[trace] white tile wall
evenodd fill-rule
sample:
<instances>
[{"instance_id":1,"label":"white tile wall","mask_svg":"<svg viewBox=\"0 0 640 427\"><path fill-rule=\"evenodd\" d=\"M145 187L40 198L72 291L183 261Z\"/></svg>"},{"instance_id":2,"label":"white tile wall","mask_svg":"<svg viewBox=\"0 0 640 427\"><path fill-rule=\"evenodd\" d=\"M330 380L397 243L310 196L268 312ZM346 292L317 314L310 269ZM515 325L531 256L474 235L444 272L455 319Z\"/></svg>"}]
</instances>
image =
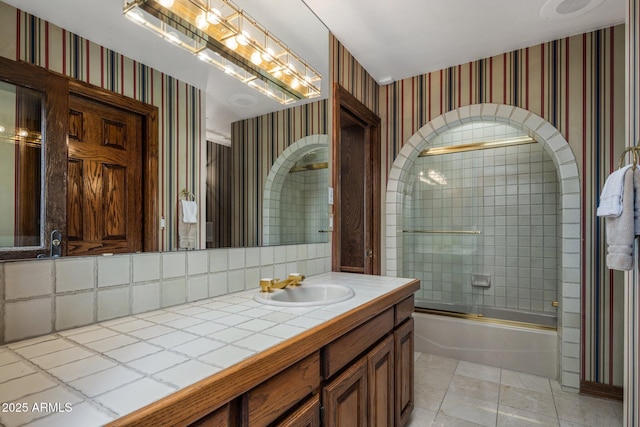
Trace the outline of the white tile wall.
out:
<instances>
[{"instance_id":1,"label":"white tile wall","mask_svg":"<svg viewBox=\"0 0 640 427\"><path fill-rule=\"evenodd\" d=\"M308 275L330 271L330 243L321 244L280 246L245 249L241 248L169 253L151 253L127 255L67 258L52 260L9 261L0 263L0 309L6 314L0 317L0 343L10 342L69 328L140 313L238 291L257 286L261 277L286 277L288 273L298 271Z\"/></svg>"},{"instance_id":2,"label":"white tile wall","mask_svg":"<svg viewBox=\"0 0 640 427\"><path fill-rule=\"evenodd\" d=\"M5 302L4 307L5 328L4 333L5 342L15 341L22 339L46 334L52 332L53 328L52 297L45 297L28 300L12 302Z\"/></svg>"},{"instance_id":3,"label":"white tile wall","mask_svg":"<svg viewBox=\"0 0 640 427\"><path fill-rule=\"evenodd\" d=\"M55 297L55 330L62 330L91 324L95 322L95 293L90 291L66 295L60 295Z\"/></svg>"},{"instance_id":4,"label":"white tile wall","mask_svg":"<svg viewBox=\"0 0 640 427\"><path fill-rule=\"evenodd\" d=\"M524 145L421 158L416 159L409 173L410 193L405 193L404 228L414 230L479 230L483 234L473 235L407 233L404 237L403 275L422 279L421 298L472 305L555 312L550 302L557 300L557 239L558 187L554 163L539 144ZM475 122L447 131L434 139L433 146L452 145L521 136L522 132L504 124ZM491 288L471 287L472 274L491 275Z\"/></svg>"},{"instance_id":5,"label":"white tile wall","mask_svg":"<svg viewBox=\"0 0 640 427\"><path fill-rule=\"evenodd\" d=\"M54 279L53 270L54 265L52 260L37 260L35 261L29 261L10 263L5 266L5 278L6 282L5 291L5 299L9 300L26 298L51 294L53 291L53 283ZM34 262L40 264L34 269Z\"/></svg>"},{"instance_id":6,"label":"white tile wall","mask_svg":"<svg viewBox=\"0 0 640 427\"><path fill-rule=\"evenodd\" d=\"M96 262L95 258L68 258L64 259L56 260L55 267L55 276L56 292L66 292L90 289L94 289L96 281L95 266Z\"/></svg>"},{"instance_id":7,"label":"white tile wall","mask_svg":"<svg viewBox=\"0 0 640 427\"><path fill-rule=\"evenodd\" d=\"M130 282L130 269L131 257L119 255L120 256L108 256L98 257L98 287L102 287L129 284Z\"/></svg>"}]
</instances>

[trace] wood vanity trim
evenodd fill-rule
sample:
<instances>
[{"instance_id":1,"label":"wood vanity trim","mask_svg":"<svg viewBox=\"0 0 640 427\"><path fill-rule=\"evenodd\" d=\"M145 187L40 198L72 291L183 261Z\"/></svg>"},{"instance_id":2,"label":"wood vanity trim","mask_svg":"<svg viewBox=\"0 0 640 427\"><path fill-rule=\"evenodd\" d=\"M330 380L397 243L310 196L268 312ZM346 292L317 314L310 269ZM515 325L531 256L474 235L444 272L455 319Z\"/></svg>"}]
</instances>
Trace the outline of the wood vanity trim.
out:
<instances>
[{"instance_id":1,"label":"wood vanity trim","mask_svg":"<svg viewBox=\"0 0 640 427\"><path fill-rule=\"evenodd\" d=\"M109 427L122 426L132 426L187 425L200 419L235 398L257 386L283 370L313 353L360 325L408 297L419 289L419 280L413 280L390 292L372 300L362 306L350 311L255 355L192 385L108 424Z\"/></svg>"},{"instance_id":2,"label":"wood vanity trim","mask_svg":"<svg viewBox=\"0 0 640 427\"><path fill-rule=\"evenodd\" d=\"M325 379L329 379L339 371L382 338L393 329L394 308L390 308L380 314L370 321L336 340L328 345L324 348L323 367L323 375Z\"/></svg>"}]
</instances>

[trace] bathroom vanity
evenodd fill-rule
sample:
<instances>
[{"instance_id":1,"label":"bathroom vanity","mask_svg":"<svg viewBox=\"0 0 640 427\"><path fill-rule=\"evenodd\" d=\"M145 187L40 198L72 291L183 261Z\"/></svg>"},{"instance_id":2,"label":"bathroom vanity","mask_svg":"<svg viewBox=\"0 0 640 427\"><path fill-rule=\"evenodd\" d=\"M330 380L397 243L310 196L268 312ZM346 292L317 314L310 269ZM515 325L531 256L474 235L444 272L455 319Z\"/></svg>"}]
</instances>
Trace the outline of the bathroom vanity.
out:
<instances>
[{"instance_id":1,"label":"bathroom vanity","mask_svg":"<svg viewBox=\"0 0 640 427\"><path fill-rule=\"evenodd\" d=\"M301 286L340 284L353 289L355 295L349 300L330 305L305 307L278 307L261 304L254 300L258 288L87 327L8 345L0 349L1 354L22 358L17 363L38 366L39 373L59 383L57 388L76 395L76 402L110 414L107 426L135 426L184 425L207 426L342 426L404 426L413 408L413 294L419 287L419 280L341 273L326 273L306 279ZM84 392L82 382L90 376L64 382L59 363L57 367L39 366L43 356L29 358L27 349L45 346L60 348L73 359L83 352L91 356L79 362L98 357L118 364L117 368L136 373L142 378L101 394ZM155 354L178 356L204 369L187 379L183 374L172 377L164 374L172 369L149 367ZM142 337L147 329L127 330L144 322L156 324L147 328L171 328L170 334L148 339ZM199 334L199 338L181 345L170 345L168 339L172 334ZM97 350L115 339L138 338L133 344L101 352ZM157 386L137 395L130 392L138 382ZM218 346L195 353L196 343L213 343ZM70 426L72 420L60 417L76 415L71 413L50 415ZM30 420L1 419L5 425L18 425ZM125 351L130 345L132 350L149 352L149 356L141 357ZM242 331L244 338L229 339L229 330ZM86 335L105 336L102 340L86 342ZM249 319L244 323L231 325L231 320L242 317ZM186 326L182 329L167 320L168 316ZM150 398L160 387L162 392ZM52 361L48 354L44 360Z\"/></svg>"}]
</instances>

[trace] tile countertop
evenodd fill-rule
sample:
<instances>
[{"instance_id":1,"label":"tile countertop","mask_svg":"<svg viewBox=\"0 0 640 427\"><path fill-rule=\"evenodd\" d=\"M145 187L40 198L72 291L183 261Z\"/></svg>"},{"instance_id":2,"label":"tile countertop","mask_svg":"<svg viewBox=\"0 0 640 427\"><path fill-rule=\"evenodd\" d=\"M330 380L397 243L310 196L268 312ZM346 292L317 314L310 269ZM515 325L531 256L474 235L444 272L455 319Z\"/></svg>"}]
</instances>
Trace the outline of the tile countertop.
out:
<instances>
[{"instance_id":1,"label":"tile countertop","mask_svg":"<svg viewBox=\"0 0 640 427\"><path fill-rule=\"evenodd\" d=\"M354 298L338 304L307 307L285 307L266 305L253 300L258 288L231 294L117 319L10 344L0 347L0 424L6 427L23 425L38 426L100 426L134 411L208 377L247 358L375 299L408 283L411 279L341 273L327 273L305 279L305 284L334 282L347 285L355 291Z\"/></svg>"}]
</instances>

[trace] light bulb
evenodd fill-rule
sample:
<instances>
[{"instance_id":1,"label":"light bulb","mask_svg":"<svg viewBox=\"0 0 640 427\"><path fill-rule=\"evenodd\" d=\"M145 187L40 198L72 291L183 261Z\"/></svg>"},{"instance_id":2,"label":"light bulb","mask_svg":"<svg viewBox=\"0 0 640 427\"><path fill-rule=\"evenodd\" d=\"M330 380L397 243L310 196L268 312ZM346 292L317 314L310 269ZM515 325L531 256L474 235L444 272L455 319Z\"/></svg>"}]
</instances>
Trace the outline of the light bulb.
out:
<instances>
[{"instance_id":1,"label":"light bulb","mask_svg":"<svg viewBox=\"0 0 640 427\"><path fill-rule=\"evenodd\" d=\"M198 58L203 61L207 62L211 61L211 59L207 53L205 52L201 52L198 54Z\"/></svg>"},{"instance_id":2,"label":"light bulb","mask_svg":"<svg viewBox=\"0 0 640 427\"><path fill-rule=\"evenodd\" d=\"M4 126L0 125L0 133L4 133L6 130Z\"/></svg>"},{"instance_id":3,"label":"light bulb","mask_svg":"<svg viewBox=\"0 0 640 427\"><path fill-rule=\"evenodd\" d=\"M211 11L207 13L207 18L208 22L214 25L220 23L221 13L218 9L213 8Z\"/></svg>"},{"instance_id":4,"label":"light bulb","mask_svg":"<svg viewBox=\"0 0 640 427\"><path fill-rule=\"evenodd\" d=\"M174 0L159 0L159 2L163 7L168 8L172 7L174 3Z\"/></svg>"},{"instance_id":5,"label":"light bulb","mask_svg":"<svg viewBox=\"0 0 640 427\"><path fill-rule=\"evenodd\" d=\"M264 51L266 52L262 54L262 58L266 61L271 61L273 60L274 52L272 48L268 48Z\"/></svg>"},{"instance_id":6,"label":"light bulb","mask_svg":"<svg viewBox=\"0 0 640 427\"><path fill-rule=\"evenodd\" d=\"M196 25L198 29L202 30L206 30L209 25L208 18L207 20L207 15L203 13L203 14L198 15L195 20Z\"/></svg>"},{"instance_id":7,"label":"light bulb","mask_svg":"<svg viewBox=\"0 0 640 427\"><path fill-rule=\"evenodd\" d=\"M246 31L242 31L241 33L236 36L237 43L243 46L246 46L248 43L248 34Z\"/></svg>"},{"instance_id":8,"label":"light bulb","mask_svg":"<svg viewBox=\"0 0 640 427\"><path fill-rule=\"evenodd\" d=\"M28 131L24 130L22 130L18 132L18 136L23 137L27 137L28 135Z\"/></svg>"},{"instance_id":9,"label":"light bulb","mask_svg":"<svg viewBox=\"0 0 640 427\"><path fill-rule=\"evenodd\" d=\"M227 39L226 38L225 44L229 49L234 50L238 47L238 44L236 40L236 37L231 37Z\"/></svg>"},{"instance_id":10,"label":"light bulb","mask_svg":"<svg viewBox=\"0 0 640 427\"><path fill-rule=\"evenodd\" d=\"M298 79L296 78L294 78L291 82L290 86L294 89L297 89L300 83Z\"/></svg>"},{"instance_id":11,"label":"light bulb","mask_svg":"<svg viewBox=\"0 0 640 427\"><path fill-rule=\"evenodd\" d=\"M262 57L260 53L260 52L255 51L251 56L251 61L256 65L260 65L262 61Z\"/></svg>"},{"instance_id":12,"label":"light bulb","mask_svg":"<svg viewBox=\"0 0 640 427\"><path fill-rule=\"evenodd\" d=\"M227 65L226 67L225 65L224 72L231 75L232 74L234 74L233 68L229 65Z\"/></svg>"},{"instance_id":13,"label":"light bulb","mask_svg":"<svg viewBox=\"0 0 640 427\"><path fill-rule=\"evenodd\" d=\"M278 69L274 71L273 74L276 78L280 78L282 75L282 71L279 69Z\"/></svg>"}]
</instances>

